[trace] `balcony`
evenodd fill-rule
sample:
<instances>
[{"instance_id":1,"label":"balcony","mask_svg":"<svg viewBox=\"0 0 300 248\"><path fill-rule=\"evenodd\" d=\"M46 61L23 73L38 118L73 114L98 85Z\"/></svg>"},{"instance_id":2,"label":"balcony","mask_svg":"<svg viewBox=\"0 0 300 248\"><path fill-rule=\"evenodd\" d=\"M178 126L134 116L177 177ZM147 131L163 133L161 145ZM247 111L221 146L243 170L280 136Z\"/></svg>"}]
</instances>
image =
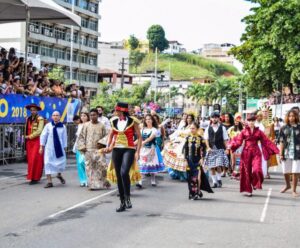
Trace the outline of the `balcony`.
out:
<instances>
[{"instance_id":1,"label":"balcony","mask_svg":"<svg viewBox=\"0 0 300 248\"><path fill-rule=\"evenodd\" d=\"M75 5L74 8L75 11L83 14L89 16L93 17L97 19L101 19L101 16L97 13L93 12L89 10L86 10ZM64 1L62 0L55 0L55 2L64 7L70 10L72 9L72 4ZM98 7L99 9L99 6Z\"/></svg>"},{"instance_id":2,"label":"balcony","mask_svg":"<svg viewBox=\"0 0 300 248\"><path fill-rule=\"evenodd\" d=\"M40 41L43 41L48 43L55 44L56 42L56 38L55 40L54 35L53 33L53 37L44 35L39 33L30 32L29 36L32 40L33 39Z\"/></svg>"}]
</instances>

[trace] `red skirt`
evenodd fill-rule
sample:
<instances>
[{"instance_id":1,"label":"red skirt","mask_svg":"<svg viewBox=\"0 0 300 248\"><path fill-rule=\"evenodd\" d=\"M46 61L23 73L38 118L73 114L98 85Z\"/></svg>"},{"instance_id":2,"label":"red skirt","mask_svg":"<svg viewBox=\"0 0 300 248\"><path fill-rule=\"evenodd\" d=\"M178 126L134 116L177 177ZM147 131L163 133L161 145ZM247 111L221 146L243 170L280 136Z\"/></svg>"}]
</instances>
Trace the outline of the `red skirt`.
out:
<instances>
[{"instance_id":1,"label":"red skirt","mask_svg":"<svg viewBox=\"0 0 300 248\"><path fill-rule=\"evenodd\" d=\"M44 163L43 154L41 155L39 152L40 145L40 141L39 137L38 137L31 140L29 139L26 140L26 147L28 166L28 170L27 179L30 180L35 180L39 181L41 179L43 172L43 167Z\"/></svg>"}]
</instances>

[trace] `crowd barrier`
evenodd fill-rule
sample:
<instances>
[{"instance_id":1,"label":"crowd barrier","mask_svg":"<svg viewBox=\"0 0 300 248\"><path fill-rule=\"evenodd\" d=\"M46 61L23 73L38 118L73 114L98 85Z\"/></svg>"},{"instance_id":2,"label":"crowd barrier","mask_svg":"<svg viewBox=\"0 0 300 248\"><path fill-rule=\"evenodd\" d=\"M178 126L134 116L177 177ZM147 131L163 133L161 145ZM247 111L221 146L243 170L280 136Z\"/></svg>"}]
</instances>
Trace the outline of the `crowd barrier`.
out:
<instances>
[{"instance_id":1,"label":"crowd barrier","mask_svg":"<svg viewBox=\"0 0 300 248\"><path fill-rule=\"evenodd\" d=\"M16 162L20 162L25 161L26 156L25 143L25 124L1 124L0 127L0 164L4 165L5 164ZM74 145L76 137L75 138L76 130L76 125L68 123L70 124L66 124L68 137L68 142L67 153L68 155L72 154L73 145Z\"/></svg>"}]
</instances>

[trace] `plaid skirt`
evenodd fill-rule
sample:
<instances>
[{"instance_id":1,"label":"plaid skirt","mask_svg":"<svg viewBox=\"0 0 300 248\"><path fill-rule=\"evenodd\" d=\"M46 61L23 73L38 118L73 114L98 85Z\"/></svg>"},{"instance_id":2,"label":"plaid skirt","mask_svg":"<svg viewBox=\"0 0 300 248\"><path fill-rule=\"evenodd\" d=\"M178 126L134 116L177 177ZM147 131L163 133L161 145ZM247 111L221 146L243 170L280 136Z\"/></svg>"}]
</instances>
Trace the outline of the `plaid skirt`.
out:
<instances>
[{"instance_id":1,"label":"plaid skirt","mask_svg":"<svg viewBox=\"0 0 300 248\"><path fill-rule=\"evenodd\" d=\"M213 149L208 153L207 153L205 158L204 165L205 166L209 168L209 169L219 167L223 167L221 166L228 167L229 165L229 161L224 149Z\"/></svg>"}]
</instances>

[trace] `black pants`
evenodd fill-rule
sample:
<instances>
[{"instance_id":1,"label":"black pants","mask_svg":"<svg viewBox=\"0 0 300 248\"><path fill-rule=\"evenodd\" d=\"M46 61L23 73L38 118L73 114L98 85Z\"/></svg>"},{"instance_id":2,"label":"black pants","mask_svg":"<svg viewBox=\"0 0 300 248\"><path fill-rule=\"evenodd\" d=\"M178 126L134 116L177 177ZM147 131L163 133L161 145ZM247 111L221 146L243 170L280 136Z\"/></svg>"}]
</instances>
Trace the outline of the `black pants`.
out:
<instances>
[{"instance_id":1,"label":"black pants","mask_svg":"<svg viewBox=\"0 0 300 248\"><path fill-rule=\"evenodd\" d=\"M131 186L129 172L132 165L134 161L135 154L135 150L131 149L121 148L114 148L112 154L112 159L115 169L117 178L118 188L120 196L120 200L124 200L126 195L128 198L130 195L130 184Z\"/></svg>"}]
</instances>

